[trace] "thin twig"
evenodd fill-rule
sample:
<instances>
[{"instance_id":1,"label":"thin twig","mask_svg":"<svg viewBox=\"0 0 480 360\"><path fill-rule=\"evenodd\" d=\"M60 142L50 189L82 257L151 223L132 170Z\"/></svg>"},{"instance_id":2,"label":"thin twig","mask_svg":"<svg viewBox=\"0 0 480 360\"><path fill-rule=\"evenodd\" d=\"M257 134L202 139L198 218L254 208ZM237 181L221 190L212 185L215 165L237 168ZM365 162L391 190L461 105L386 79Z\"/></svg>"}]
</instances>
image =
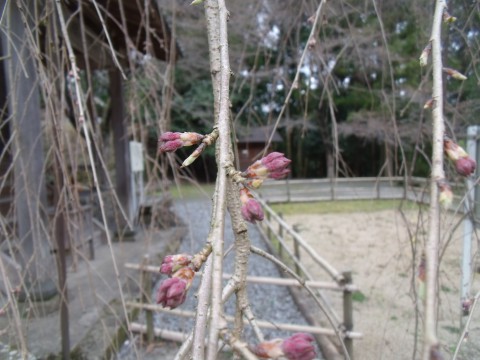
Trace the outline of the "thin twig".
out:
<instances>
[{"instance_id":1,"label":"thin twig","mask_svg":"<svg viewBox=\"0 0 480 360\"><path fill-rule=\"evenodd\" d=\"M452 360L455 360L457 357L462 345L464 341L468 335L470 324L473 317L474 311L479 301L480 297L480 290L475 296L473 302L472 306L471 304L470 312L463 330L461 335L458 340L454 355L453 354Z\"/></svg>"},{"instance_id":2,"label":"thin twig","mask_svg":"<svg viewBox=\"0 0 480 360\"><path fill-rule=\"evenodd\" d=\"M258 255L263 257L278 266L284 271L296 279L305 289L313 299L320 309L324 314L332 327L340 343L346 359L350 360L350 357L346 348L343 340L342 335L336 327L334 321L330 315L325 309L323 305L315 294L311 287L306 284L305 280L296 274L294 270L291 269L285 264L274 256L257 247L251 246L251 252Z\"/></svg>"}]
</instances>

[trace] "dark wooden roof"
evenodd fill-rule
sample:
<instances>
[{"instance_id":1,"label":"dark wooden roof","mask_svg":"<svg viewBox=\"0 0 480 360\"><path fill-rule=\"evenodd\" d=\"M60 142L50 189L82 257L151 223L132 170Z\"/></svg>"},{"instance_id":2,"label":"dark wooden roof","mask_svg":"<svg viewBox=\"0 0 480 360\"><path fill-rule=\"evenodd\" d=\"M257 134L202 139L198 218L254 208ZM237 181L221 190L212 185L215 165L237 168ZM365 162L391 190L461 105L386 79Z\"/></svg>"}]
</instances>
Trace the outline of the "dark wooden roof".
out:
<instances>
[{"instance_id":1,"label":"dark wooden roof","mask_svg":"<svg viewBox=\"0 0 480 360\"><path fill-rule=\"evenodd\" d=\"M159 10L154 0L148 1L149 5L145 6L145 1L127 0L95 0L105 24L104 27L92 0L64 0L62 3L68 23L69 37L77 54L84 54L85 47L92 68L110 68L115 65L104 29L106 28L113 44L117 58L122 66L128 66L128 56L135 53L147 54L147 46L151 55L160 60L168 61L171 55L177 60L180 55L180 50L174 41L169 27ZM79 66L84 65L85 56L78 56ZM82 28L86 41L82 42ZM84 27L81 22L83 16Z\"/></svg>"},{"instance_id":2,"label":"dark wooden roof","mask_svg":"<svg viewBox=\"0 0 480 360\"><path fill-rule=\"evenodd\" d=\"M237 133L238 143L266 143L270 137L273 130L273 126L260 126L258 127L244 127L237 129ZM272 142L282 142L283 140L279 133L276 130L273 136Z\"/></svg>"}]
</instances>

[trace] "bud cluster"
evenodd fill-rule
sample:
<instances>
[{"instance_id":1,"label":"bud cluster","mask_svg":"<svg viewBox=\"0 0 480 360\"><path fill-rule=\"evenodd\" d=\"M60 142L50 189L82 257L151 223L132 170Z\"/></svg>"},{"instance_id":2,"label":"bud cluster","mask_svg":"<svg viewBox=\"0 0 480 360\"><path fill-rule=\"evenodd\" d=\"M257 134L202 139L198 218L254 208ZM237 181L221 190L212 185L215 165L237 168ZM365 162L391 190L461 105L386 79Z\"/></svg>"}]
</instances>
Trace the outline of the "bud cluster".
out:
<instances>
[{"instance_id":1,"label":"bud cluster","mask_svg":"<svg viewBox=\"0 0 480 360\"><path fill-rule=\"evenodd\" d=\"M313 344L315 340L312 335L305 333L297 333L286 339L275 339L270 341L266 341L259 344L251 349L254 354L260 358L269 359L277 359L283 357L289 360L313 360L316 356L315 348Z\"/></svg>"},{"instance_id":2,"label":"bud cluster","mask_svg":"<svg viewBox=\"0 0 480 360\"><path fill-rule=\"evenodd\" d=\"M257 189L262 185L264 180L269 179L281 179L287 176L290 171L287 167L292 162L282 154L284 153L277 152L273 152L256 161L240 174L239 178L243 184L251 188ZM252 223L263 220L264 214L260 204L253 196L246 186L240 190L240 200L242 205L241 210L242 215L245 220ZM238 175L238 172L233 172Z\"/></svg>"},{"instance_id":3,"label":"bud cluster","mask_svg":"<svg viewBox=\"0 0 480 360\"><path fill-rule=\"evenodd\" d=\"M247 221L253 223L256 221L262 221L264 218L264 213L262 208L258 201L254 199L254 198L250 191L246 188L242 188L240 191L241 211L242 217Z\"/></svg>"},{"instance_id":4,"label":"bud cluster","mask_svg":"<svg viewBox=\"0 0 480 360\"><path fill-rule=\"evenodd\" d=\"M186 146L190 146L198 144L203 140L204 137L205 136L194 132L166 132L160 136L159 141L159 152L173 152L182 147Z\"/></svg>"},{"instance_id":5,"label":"bud cluster","mask_svg":"<svg viewBox=\"0 0 480 360\"><path fill-rule=\"evenodd\" d=\"M169 255L165 257L160 268L160 272L171 277L162 282L157 292L156 303L168 308L174 309L184 303L188 291L192 284L195 275L195 271L190 266L193 257L187 254L179 254L175 255Z\"/></svg>"},{"instance_id":6,"label":"bud cluster","mask_svg":"<svg viewBox=\"0 0 480 360\"><path fill-rule=\"evenodd\" d=\"M453 193L451 188L449 184L446 180L442 180L437 183L440 192L439 199L440 205L444 208L442 209L448 210L452 204L453 200Z\"/></svg>"},{"instance_id":7,"label":"bud cluster","mask_svg":"<svg viewBox=\"0 0 480 360\"><path fill-rule=\"evenodd\" d=\"M248 167L246 171L241 174L248 179L253 180L260 180L262 181L268 178L273 179L281 179L287 176L290 171L287 167L290 163L292 161L285 157L283 153L276 152L272 152L266 156L259 160L258 160Z\"/></svg>"},{"instance_id":8,"label":"bud cluster","mask_svg":"<svg viewBox=\"0 0 480 360\"><path fill-rule=\"evenodd\" d=\"M447 156L453 163L458 174L467 177L474 174L476 167L476 163L466 152L466 151L452 140L446 137L444 139L444 150Z\"/></svg>"}]
</instances>

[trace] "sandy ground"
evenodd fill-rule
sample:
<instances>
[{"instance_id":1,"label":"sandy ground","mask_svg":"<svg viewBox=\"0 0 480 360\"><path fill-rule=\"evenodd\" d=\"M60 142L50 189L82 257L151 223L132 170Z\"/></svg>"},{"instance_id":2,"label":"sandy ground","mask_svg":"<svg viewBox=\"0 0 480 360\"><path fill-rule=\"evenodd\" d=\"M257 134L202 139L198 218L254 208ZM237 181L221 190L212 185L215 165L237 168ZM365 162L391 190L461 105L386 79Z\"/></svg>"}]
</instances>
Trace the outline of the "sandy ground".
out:
<instances>
[{"instance_id":1,"label":"sandy ground","mask_svg":"<svg viewBox=\"0 0 480 360\"><path fill-rule=\"evenodd\" d=\"M292 225L297 225L303 238L317 249L318 253L340 271L352 270L354 282L365 297L358 297L354 304L354 330L363 333L363 339L354 342L354 351L356 360L385 359L409 359L421 357L421 340L415 345L415 332L421 334L422 314L418 320L418 330L416 330L415 311L416 304L414 293L418 290L417 269L412 269L412 246L417 245L419 250L415 256L417 263L421 255L422 245L426 238L427 216L425 211L419 219L418 212L407 211L404 218L397 209L376 212L320 215L303 215L285 216L286 221ZM439 294L440 306L438 332L445 358L451 358L460 334L460 269L463 229L463 224L455 230L448 245L446 240L459 218L449 214L442 214L443 245L446 249L441 265L440 288ZM480 310L477 309L470 328L470 340L466 342L459 359L480 359ZM304 255L302 259L307 267L318 276L317 280L328 280L327 275L319 269ZM339 296L327 293L341 315L341 304ZM480 289L480 282L477 275L472 290L473 294ZM422 301L418 301L418 308L423 312ZM415 286L412 282L412 273L415 280ZM414 357L415 347L417 351Z\"/></svg>"}]
</instances>

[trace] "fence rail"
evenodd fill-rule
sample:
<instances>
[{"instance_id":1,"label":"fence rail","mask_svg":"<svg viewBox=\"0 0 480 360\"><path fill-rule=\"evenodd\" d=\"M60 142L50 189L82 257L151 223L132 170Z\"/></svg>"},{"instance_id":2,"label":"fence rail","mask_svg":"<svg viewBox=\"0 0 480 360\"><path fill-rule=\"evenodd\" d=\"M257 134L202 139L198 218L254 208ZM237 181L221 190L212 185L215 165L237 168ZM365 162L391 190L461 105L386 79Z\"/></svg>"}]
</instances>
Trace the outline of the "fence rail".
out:
<instances>
[{"instance_id":1,"label":"fence rail","mask_svg":"<svg viewBox=\"0 0 480 360\"><path fill-rule=\"evenodd\" d=\"M356 286L353 283L351 272L341 272L336 269L316 252L314 248L305 241L295 229L284 221L282 217L273 210L263 199L259 199L264 209L266 215L265 220L258 224L258 228L273 252L283 261L292 265L298 275L303 278L307 279L306 283L316 282L317 278L310 269L306 268L302 261L300 249L308 256L318 268L323 270L336 286L321 289L323 290L337 290L342 291L342 317L338 316L337 312L328 299L322 291L317 291L317 296L321 299L324 309L334 321L334 326L338 329L343 329L343 341L351 359L353 359L353 339L362 335L357 332L358 336L351 336L353 333L353 292L357 290ZM288 239L291 239L290 245ZM331 331L336 332L332 328Z\"/></svg>"}]
</instances>

